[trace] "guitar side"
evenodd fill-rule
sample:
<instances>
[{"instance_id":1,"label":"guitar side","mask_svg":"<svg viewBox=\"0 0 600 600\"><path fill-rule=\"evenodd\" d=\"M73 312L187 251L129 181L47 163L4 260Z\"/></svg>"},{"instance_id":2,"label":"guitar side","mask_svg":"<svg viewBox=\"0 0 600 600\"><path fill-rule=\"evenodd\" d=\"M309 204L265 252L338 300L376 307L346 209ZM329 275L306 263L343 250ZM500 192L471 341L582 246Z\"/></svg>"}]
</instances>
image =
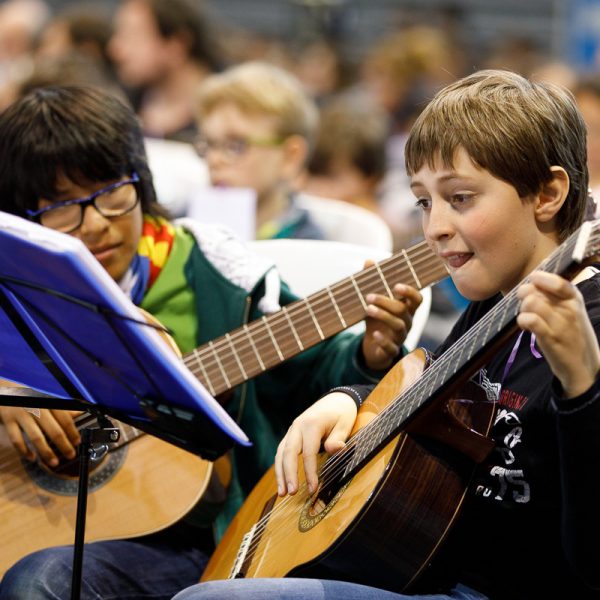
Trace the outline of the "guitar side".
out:
<instances>
[{"instance_id":1,"label":"guitar side","mask_svg":"<svg viewBox=\"0 0 600 600\"><path fill-rule=\"evenodd\" d=\"M118 450L121 456L109 452L106 459L112 463L101 464L90 473L90 485L87 508L86 542L140 536L163 529L185 516L202 496L210 480L213 464L150 435L143 435ZM0 426L0 521L2 525L3 550L0 554L0 577L14 563L27 554L50 546L73 543L76 517L76 477L58 478L37 467L33 468L21 459L8 440L4 428Z\"/></svg>"}]
</instances>

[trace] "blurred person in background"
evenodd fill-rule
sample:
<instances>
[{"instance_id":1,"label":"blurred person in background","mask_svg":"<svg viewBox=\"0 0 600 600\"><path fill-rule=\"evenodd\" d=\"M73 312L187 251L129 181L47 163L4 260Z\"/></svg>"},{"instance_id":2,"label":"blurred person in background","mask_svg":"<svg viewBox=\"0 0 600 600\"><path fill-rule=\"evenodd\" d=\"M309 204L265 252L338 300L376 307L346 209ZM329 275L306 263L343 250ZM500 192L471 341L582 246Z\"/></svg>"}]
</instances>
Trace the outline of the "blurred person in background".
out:
<instances>
[{"instance_id":1,"label":"blurred person in background","mask_svg":"<svg viewBox=\"0 0 600 600\"><path fill-rule=\"evenodd\" d=\"M367 110L343 97L328 104L321 110L319 129L314 149L308 162L306 175L303 191L321 197L337 199L358 205L379 214L378 188L385 174L386 164L387 122L386 115L376 110Z\"/></svg>"},{"instance_id":2,"label":"blurred person in background","mask_svg":"<svg viewBox=\"0 0 600 600\"><path fill-rule=\"evenodd\" d=\"M129 91L135 109L141 119L144 133L149 136L192 142L195 134L194 113L194 95L197 88L208 75L221 67L220 53L213 33L214 27L209 21L202 3L191 0L123 0L118 7L114 19L114 33L109 44L109 52L122 83Z\"/></svg>"},{"instance_id":3,"label":"blurred person in background","mask_svg":"<svg viewBox=\"0 0 600 600\"><path fill-rule=\"evenodd\" d=\"M587 151L589 175L589 183L592 194L596 202L596 216L600 218L600 210L597 208L600 201L600 76L596 75L580 79L572 89L585 122L587 130Z\"/></svg>"},{"instance_id":4,"label":"blurred person in background","mask_svg":"<svg viewBox=\"0 0 600 600\"><path fill-rule=\"evenodd\" d=\"M106 9L98 3L91 2L83 4L75 4L60 11L48 22L41 32L36 45L35 54L36 62L60 58L70 55L84 57L96 62L99 68L105 71L106 77L115 81L114 66L108 52L108 44L112 34L112 26L110 18Z\"/></svg>"},{"instance_id":5,"label":"blurred person in background","mask_svg":"<svg viewBox=\"0 0 600 600\"><path fill-rule=\"evenodd\" d=\"M303 86L320 107L336 94L348 86L352 77L352 69L338 46L325 38L319 38L303 45L294 55L296 60L292 70L301 82Z\"/></svg>"},{"instance_id":6,"label":"blurred person in background","mask_svg":"<svg viewBox=\"0 0 600 600\"><path fill-rule=\"evenodd\" d=\"M394 236L394 247L399 248L409 245L421 236L421 227L408 184L404 166L404 146L408 130L413 122L427 102L439 88L460 76L464 68L462 54L442 28L422 25L414 25L393 33L385 37L368 52L363 62L361 80L361 86L366 97L365 101L385 111L388 116L387 169L381 188L381 205L383 214L390 225Z\"/></svg>"},{"instance_id":7,"label":"blurred person in background","mask_svg":"<svg viewBox=\"0 0 600 600\"><path fill-rule=\"evenodd\" d=\"M252 62L233 67L208 78L201 87L197 99L197 111L199 134L196 141L197 151L206 161L212 186L249 188L255 191L257 197L256 234L257 239L282 238L299 238L322 239L323 233L312 220L308 212L295 205L295 182L306 164L318 126L318 110L295 77L281 68L263 62Z\"/></svg>"},{"instance_id":8,"label":"blurred person in background","mask_svg":"<svg viewBox=\"0 0 600 600\"><path fill-rule=\"evenodd\" d=\"M14 98L14 87L18 81L29 75L32 69L33 61L32 55L35 39L49 16L49 8L43 0L9 0L0 4L0 110L4 109Z\"/></svg>"}]
</instances>

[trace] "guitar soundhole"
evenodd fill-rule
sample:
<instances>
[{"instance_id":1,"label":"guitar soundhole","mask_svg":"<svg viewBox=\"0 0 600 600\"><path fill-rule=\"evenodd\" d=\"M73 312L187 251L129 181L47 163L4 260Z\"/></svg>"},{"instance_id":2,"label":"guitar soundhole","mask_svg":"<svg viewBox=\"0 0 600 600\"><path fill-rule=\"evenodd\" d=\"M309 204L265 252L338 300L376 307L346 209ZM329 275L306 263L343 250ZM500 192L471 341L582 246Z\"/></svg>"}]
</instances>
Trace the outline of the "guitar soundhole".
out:
<instances>
[{"instance_id":1,"label":"guitar soundhole","mask_svg":"<svg viewBox=\"0 0 600 600\"><path fill-rule=\"evenodd\" d=\"M298 527L301 532L306 532L316 525L328 514L338 501L348 486L351 480L347 480L342 486L341 473L338 469L338 474L323 479L315 493L307 499L301 511L299 519Z\"/></svg>"},{"instance_id":2,"label":"guitar soundhole","mask_svg":"<svg viewBox=\"0 0 600 600\"><path fill-rule=\"evenodd\" d=\"M69 460L63 459L56 468L51 468L38 462L32 463L23 459L23 466L29 476L40 487L50 492L62 495L71 496L77 495L78 485L79 458ZM108 482L118 470L125 460L127 449L127 444L119 448L112 449L98 460L90 459L89 468L89 491L91 492Z\"/></svg>"}]
</instances>

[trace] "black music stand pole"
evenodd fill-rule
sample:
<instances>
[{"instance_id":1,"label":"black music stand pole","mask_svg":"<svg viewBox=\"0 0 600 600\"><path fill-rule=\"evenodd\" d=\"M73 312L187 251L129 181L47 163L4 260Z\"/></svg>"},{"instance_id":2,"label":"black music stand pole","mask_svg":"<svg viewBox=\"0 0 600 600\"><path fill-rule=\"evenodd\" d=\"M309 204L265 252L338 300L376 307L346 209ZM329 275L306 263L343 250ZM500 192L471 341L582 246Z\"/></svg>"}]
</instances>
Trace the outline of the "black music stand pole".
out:
<instances>
[{"instance_id":1,"label":"black music stand pole","mask_svg":"<svg viewBox=\"0 0 600 600\"><path fill-rule=\"evenodd\" d=\"M118 428L114 427L110 420L102 415L97 415L98 427L86 427L81 432L81 441L79 447L79 471L76 518L71 591L71 600L79 600L80 596L82 578L83 556L88 492L89 466L90 459L100 459L108 450L108 444L118 442L120 434Z\"/></svg>"},{"instance_id":2,"label":"black music stand pole","mask_svg":"<svg viewBox=\"0 0 600 600\"><path fill-rule=\"evenodd\" d=\"M106 416L98 413L88 404L74 400L62 400L36 391L30 388L20 387L0 387L0 405L65 410L83 410L95 414L98 426L82 428L81 433L81 442L78 448L79 462L79 472L76 515L71 588L71 600L79 600L81 588L88 492L89 472L89 459L100 459L108 450L107 444L118 442L121 433Z\"/></svg>"}]
</instances>

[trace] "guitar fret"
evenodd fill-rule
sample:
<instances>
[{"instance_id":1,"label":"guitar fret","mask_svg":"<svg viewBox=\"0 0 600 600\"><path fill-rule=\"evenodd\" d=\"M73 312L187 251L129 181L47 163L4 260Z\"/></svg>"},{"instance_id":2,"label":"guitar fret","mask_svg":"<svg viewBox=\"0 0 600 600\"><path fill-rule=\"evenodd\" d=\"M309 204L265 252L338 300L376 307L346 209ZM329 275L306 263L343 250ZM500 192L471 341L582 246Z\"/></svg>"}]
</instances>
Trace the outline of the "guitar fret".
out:
<instances>
[{"instance_id":1,"label":"guitar fret","mask_svg":"<svg viewBox=\"0 0 600 600\"><path fill-rule=\"evenodd\" d=\"M381 269L378 263L376 263L375 266L388 295L390 298L394 298L390 288L389 287L386 279L383 274Z\"/></svg>"},{"instance_id":2,"label":"guitar fret","mask_svg":"<svg viewBox=\"0 0 600 600\"><path fill-rule=\"evenodd\" d=\"M209 347L211 348L214 357L217 363L222 375L225 382L228 388L231 388L231 385L219 356L216 350L212 341L209 341Z\"/></svg>"},{"instance_id":3,"label":"guitar fret","mask_svg":"<svg viewBox=\"0 0 600 600\"><path fill-rule=\"evenodd\" d=\"M421 286L422 288L421 283L411 262L405 249L402 249L402 253L405 259L406 263L412 274L416 285L420 290Z\"/></svg>"},{"instance_id":4,"label":"guitar fret","mask_svg":"<svg viewBox=\"0 0 600 600\"><path fill-rule=\"evenodd\" d=\"M360 300L364 310L365 312L367 309L367 304L366 304L362 294L353 275L351 275L350 278L353 284L357 294Z\"/></svg>"},{"instance_id":5,"label":"guitar fret","mask_svg":"<svg viewBox=\"0 0 600 600\"><path fill-rule=\"evenodd\" d=\"M203 375L204 381L207 384L212 395L215 396L215 389L212 382L207 373L202 361L200 359L198 351L194 351L194 357L198 366L199 366L201 370Z\"/></svg>"},{"instance_id":6,"label":"guitar fret","mask_svg":"<svg viewBox=\"0 0 600 600\"><path fill-rule=\"evenodd\" d=\"M251 345L262 370L262 372L266 370L260 354L255 344L250 331L247 325L243 325L244 329L246 333Z\"/></svg>"},{"instance_id":7,"label":"guitar fret","mask_svg":"<svg viewBox=\"0 0 600 600\"><path fill-rule=\"evenodd\" d=\"M276 351L279 357L282 362L285 360L283 355L270 327L268 322L265 316L263 316L262 319L264 323L266 329L270 337Z\"/></svg>"},{"instance_id":8,"label":"guitar fret","mask_svg":"<svg viewBox=\"0 0 600 600\"><path fill-rule=\"evenodd\" d=\"M296 342L297 343L299 348L303 351L304 350L304 346L301 341L299 337L295 327L290 317L287 307L284 306L282 310L288 322Z\"/></svg>"},{"instance_id":9,"label":"guitar fret","mask_svg":"<svg viewBox=\"0 0 600 600\"><path fill-rule=\"evenodd\" d=\"M338 317L343 327L345 328L347 327L346 322L343 317L341 313L337 303L329 286L327 286L326 290L331 300L332 304L334 307Z\"/></svg>"},{"instance_id":10,"label":"guitar fret","mask_svg":"<svg viewBox=\"0 0 600 600\"><path fill-rule=\"evenodd\" d=\"M322 341L325 337L318 322L310 304L308 298L305 298L304 302L316 327L320 337Z\"/></svg>"},{"instance_id":11,"label":"guitar fret","mask_svg":"<svg viewBox=\"0 0 600 600\"><path fill-rule=\"evenodd\" d=\"M246 372L231 339L229 332L225 336L228 342L235 359L237 363L241 373L244 379L249 379Z\"/></svg>"}]
</instances>

